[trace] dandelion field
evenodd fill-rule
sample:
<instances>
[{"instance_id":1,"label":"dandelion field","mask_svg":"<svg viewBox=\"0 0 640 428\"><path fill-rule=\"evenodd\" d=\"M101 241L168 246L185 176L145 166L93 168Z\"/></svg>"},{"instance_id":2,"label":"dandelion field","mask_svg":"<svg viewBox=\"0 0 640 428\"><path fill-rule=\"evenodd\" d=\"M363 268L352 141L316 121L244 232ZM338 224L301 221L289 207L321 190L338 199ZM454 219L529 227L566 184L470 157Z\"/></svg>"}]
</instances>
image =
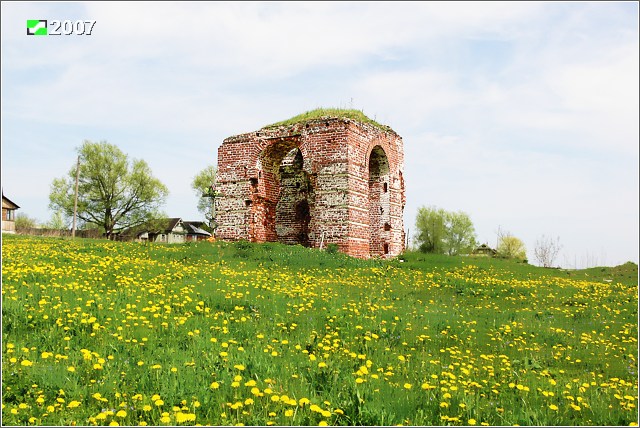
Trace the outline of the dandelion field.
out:
<instances>
[{"instance_id":1,"label":"dandelion field","mask_svg":"<svg viewBox=\"0 0 640 428\"><path fill-rule=\"evenodd\" d=\"M220 243L205 242L174 245L2 236L2 424L7 425L499 425L636 425L638 412L637 265L633 276L607 282L597 275L575 274L526 266L521 268L503 261L407 255L407 262L351 259L342 255L276 244Z\"/></svg>"}]
</instances>

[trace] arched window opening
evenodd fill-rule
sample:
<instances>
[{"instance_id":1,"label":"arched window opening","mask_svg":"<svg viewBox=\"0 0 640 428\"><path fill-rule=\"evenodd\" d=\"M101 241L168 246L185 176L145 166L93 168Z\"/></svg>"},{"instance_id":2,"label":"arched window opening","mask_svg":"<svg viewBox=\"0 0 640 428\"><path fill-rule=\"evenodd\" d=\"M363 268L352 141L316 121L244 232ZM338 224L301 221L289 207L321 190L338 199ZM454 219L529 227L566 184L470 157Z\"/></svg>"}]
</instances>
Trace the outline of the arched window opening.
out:
<instances>
[{"instance_id":1,"label":"arched window opening","mask_svg":"<svg viewBox=\"0 0 640 428\"><path fill-rule=\"evenodd\" d=\"M287 150L280 162L277 169L279 184L275 209L275 225L276 241L287 244L299 244L305 246L311 246L309 233L313 200L313 193L309 175L303 168L304 164L302 153L298 147L292 147Z\"/></svg>"},{"instance_id":2,"label":"arched window opening","mask_svg":"<svg viewBox=\"0 0 640 428\"><path fill-rule=\"evenodd\" d=\"M388 253L388 244L383 244L383 233L386 228L386 223L390 223L389 215L390 209L390 196L388 191L389 169L389 162L386 154L384 150L381 146L375 146L370 153L368 162L369 172L368 180L369 184L369 228L370 232L369 239L369 250L371 257L379 257Z\"/></svg>"}]
</instances>

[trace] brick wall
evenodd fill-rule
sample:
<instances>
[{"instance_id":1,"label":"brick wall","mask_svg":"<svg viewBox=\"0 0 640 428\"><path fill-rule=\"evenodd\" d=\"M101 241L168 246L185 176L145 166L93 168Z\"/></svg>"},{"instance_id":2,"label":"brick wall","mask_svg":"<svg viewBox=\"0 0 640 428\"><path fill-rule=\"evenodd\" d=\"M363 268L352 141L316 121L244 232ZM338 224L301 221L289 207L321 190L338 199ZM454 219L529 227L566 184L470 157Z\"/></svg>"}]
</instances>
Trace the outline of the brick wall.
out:
<instances>
[{"instance_id":1,"label":"brick wall","mask_svg":"<svg viewBox=\"0 0 640 428\"><path fill-rule=\"evenodd\" d=\"M217 238L228 240L247 239L255 242L276 241L313 247L335 243L342 252L360 258L396 256L404 250L403 208L406 202L403 175L404 163L402 139L393 131L384 131L374 126L348 119L322 118L292 125L263 130L226 138L218 151L217 191L222 195L216 199Z\"/></svg>"}]
</instances>

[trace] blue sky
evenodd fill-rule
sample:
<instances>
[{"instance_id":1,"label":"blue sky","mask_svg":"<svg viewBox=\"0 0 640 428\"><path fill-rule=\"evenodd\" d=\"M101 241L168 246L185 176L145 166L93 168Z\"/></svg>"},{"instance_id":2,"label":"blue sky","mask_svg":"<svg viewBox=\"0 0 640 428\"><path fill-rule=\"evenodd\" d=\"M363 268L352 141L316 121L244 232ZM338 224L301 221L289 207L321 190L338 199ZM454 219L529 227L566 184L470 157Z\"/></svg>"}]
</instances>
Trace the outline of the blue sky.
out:
<instances>
[{"instance_id":1,"label":"blue sky","mask_svg":"<svg viewBox=\"0 0 640 428\"><path fill-rule=\"evenodd\" d=\"M48 197L52 179L65 175L75 162L77 147L85 140L113 142L132 158L143 158L171 193L163 210L169 215L189 220L200 218L190 184L195 173L217 162L217 149L225 137L251 131L317 107L356 108L393 129L404 138L407 197L404 226L413 234L417 207L434 205L449 211L465 211L474 223L479 241L495 245L498 228L524 240L531 262L536 241L543 236L559 238L563 248L556 262L565 268L638 262L638 169L639 115L638 2L125 2L2 2L2 185L5 195L22 207L20 211L43 222L49 220ZM96 20L92 36L26 36L26 19Z\"/></svg>"}]
</instances>

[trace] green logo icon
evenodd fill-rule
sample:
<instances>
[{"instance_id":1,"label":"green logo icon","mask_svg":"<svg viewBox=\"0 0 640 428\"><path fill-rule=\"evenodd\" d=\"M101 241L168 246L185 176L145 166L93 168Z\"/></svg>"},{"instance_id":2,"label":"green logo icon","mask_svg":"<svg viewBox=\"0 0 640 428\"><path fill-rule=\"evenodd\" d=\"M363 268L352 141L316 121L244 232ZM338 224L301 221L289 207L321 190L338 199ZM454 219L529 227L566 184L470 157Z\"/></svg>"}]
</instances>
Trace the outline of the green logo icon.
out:
<instances>
[{"instance_id":1,"label":"green logo icon","mask_svg":"<svg viewBox=\"0 0 640 428\"><path fill-rule=\"evenodd\" d=\"M45 36L48 35L47 24L47 20L27 20L27 35Z\"/></svg>"}]
</instances>

